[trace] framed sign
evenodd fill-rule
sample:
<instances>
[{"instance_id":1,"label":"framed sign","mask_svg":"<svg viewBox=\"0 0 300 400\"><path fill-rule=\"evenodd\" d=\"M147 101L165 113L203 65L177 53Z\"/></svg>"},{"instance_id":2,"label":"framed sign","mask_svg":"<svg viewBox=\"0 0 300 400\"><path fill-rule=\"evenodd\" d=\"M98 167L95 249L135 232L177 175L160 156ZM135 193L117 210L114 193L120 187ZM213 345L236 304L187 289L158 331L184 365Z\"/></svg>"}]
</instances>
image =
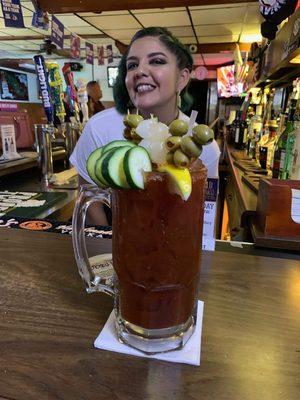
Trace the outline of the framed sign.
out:
<instances>
[{"instance_id":1,"label":"framed sign","mask_svg":"<svg viewBox=\"0 0 300 400\"><path fill-rule=\"evenodd\" d=\"M17 72L0 69L0 100L23 100L27 101L29 100L27 75L23 73L19 73Z\"/></svg>"},{"instance_id":2,"label":"framed sign","mask_svg":"<svg viewBox=\"0 0 300 400\"><path fill-rule=\"evenodd\" d=\"M109 87L113 87L117 77L118 73L118 67L116 66L110 66L108 67L107 68L108 86Z\"/></svg>"}]
</instances>

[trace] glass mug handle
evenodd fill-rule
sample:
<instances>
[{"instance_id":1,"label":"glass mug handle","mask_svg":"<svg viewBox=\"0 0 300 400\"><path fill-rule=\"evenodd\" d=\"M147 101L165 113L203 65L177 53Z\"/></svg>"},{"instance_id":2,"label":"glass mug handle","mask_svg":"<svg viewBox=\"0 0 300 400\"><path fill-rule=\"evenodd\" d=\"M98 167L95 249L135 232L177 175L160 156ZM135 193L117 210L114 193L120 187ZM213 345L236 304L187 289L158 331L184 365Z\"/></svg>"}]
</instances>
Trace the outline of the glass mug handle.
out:
<instances>
[{"instance_id":1,"label":"glass mug handle","mask_svg":"<svg viewBox=\"0 0 300 400\"><path fill-rule=\"evenodd\" d=\"M73 211L72 228L72 238L75 257L79 273L86 286L86 291L89 293L100 291L113 296L114 292L113 284L102 283L103 279L98 275L94 273L88 256L84 231L87 211L90 205L96 202L101 202L110 207L111 205L111 196L109 190L102 189L90 184L85 184L81 186L77 200Z\"/></svg>"}]
</instances>

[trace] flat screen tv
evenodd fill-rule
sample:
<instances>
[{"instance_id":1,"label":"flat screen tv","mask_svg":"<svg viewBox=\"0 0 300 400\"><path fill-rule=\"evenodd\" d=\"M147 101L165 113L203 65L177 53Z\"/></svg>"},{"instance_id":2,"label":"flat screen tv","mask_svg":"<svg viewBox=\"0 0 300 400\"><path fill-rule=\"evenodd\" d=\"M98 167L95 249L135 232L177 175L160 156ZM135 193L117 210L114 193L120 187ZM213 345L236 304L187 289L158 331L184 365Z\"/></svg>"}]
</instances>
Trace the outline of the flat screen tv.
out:
<instances>
[{"instance_id":1,"label":"flat screen tv","mask_svg":"<svg viewBox=\"0 0 300 400\"><path fill-rule=\"evenodd\" d=\"M0 69L0 96L1 100L23 100L27 101L29 100L27 75L23 73L19 73L17 72Z\"/></svg>"},{"instance_id":2,"label":"flat screen tv","mask_svg":"<svg viewBox=\"0 0 300 400\"><path fill-rule=\"evenodd\" d=\"M221 67L217 69L217 83L218 97L222 97L226 98L231 97L239 97L243 93L244 87L243 83L240 83L236 84L235 81L235 77L234 75L235 69L234 65L231 65L227 66Z\"/></svg>"},{"instance_id":3,"label":"flat screen tv","mask_svg":"<svg viewBox=\"0 0 300 400\"><path fill-rule=\"evenodd\" d=\"M118 74L118 67L116 66L111 66L107 67L108 87L113 87Z\"/></svg>"}]
</instances>

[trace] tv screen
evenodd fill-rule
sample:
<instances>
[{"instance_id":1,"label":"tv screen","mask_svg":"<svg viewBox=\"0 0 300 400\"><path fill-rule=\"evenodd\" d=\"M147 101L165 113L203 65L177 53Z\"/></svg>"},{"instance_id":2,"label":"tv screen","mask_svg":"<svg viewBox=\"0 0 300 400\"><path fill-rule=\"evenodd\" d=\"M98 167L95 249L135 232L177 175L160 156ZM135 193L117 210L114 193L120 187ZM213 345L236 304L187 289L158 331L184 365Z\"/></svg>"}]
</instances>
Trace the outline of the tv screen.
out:
<instances>
[{"instance_id":1,"label":"tv screen","mask_svg":"<svg viewBox=\"0 0 300 400\"><path fill-rule=\"evenodd\" d=\"M13 72L15 71L8 71L0 68L0 95L2 100L24 100L29 101L27 75L23 73Z\"/></svg>"},{"instance_id":2,"label":"tv screen","mask_svg":"<svg viewBox=\"0 0 300 400\"><path fill-rule=\"evenodd\" d=\"M240 82L236 84L235 82L235 78L234 74L235 70L234 64L229 66L221 67L217 69L217 83L218 97L226 97L224 98L233 97L238 97L243 93L244 87L242 86L244 86L242 82Z\"/></svg>"},{"instance_id":3,"label":"tv screen","mask_svg":"<svg viewBox=\"0 0 300 400\"><path fill-rule=\"evenodd\" d=\"M108 85L108 87L113 87L118 74L118 67L116 66L111 66L107 67Z\"/></svg>"}]
</instances>

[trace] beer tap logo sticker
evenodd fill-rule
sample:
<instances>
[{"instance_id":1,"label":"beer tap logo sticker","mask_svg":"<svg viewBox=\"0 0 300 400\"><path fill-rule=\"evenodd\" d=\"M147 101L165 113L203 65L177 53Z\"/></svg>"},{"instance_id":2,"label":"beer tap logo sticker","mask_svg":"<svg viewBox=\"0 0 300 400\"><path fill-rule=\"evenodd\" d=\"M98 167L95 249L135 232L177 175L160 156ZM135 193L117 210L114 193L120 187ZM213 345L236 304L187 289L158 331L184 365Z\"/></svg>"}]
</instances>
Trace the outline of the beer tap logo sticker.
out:
<instances>
[{"instance_id":1,"label":"beer tap logo sticker","mask_svg":"<svg viewBox=\"0 0 300 400\"><path fill-rule=\"evenodd\" d=\"M28 221L24 222L19 225L20 228L29 230L38 231L45 231L50 229L53 225L50 223L46 221L40 220L34 220L32 221Z\"/></svg>"}]
</instances>

